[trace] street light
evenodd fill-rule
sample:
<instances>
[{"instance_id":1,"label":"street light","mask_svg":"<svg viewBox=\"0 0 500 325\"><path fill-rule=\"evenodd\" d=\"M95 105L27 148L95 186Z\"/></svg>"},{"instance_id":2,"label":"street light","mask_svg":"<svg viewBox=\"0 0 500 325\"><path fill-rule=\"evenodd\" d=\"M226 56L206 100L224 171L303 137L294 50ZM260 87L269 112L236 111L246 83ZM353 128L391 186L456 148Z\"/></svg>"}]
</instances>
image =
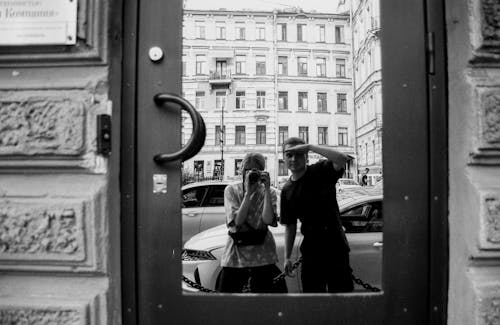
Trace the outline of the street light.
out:
<instances>
[{"instance_id":1,"label":"street light","mask_svg":"<svg viewBox=\"0 0 500 325\"><path fill-rule=\"evenodd\" d=\"M220 140L219 138L220 144L221 159L220 172L220 180L224 179L224 140L225 136L224 123L224 114L225 102L223 106L222 104L221 115L220 134Z\"/></svg>"}]
</instances>

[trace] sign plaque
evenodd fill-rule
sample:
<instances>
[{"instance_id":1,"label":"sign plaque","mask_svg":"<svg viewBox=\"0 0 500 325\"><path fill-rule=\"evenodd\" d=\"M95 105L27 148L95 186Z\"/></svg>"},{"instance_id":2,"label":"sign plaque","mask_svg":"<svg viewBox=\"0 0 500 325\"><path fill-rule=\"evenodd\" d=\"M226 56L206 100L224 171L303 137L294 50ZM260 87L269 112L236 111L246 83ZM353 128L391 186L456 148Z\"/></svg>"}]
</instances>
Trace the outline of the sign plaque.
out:
<instances>
[{"instance_id":1,"label":"sign plaque","mask_svg":"<svg viewBox=\"0 0 500 325\"><path fill-rule=\"evenodd\" d=\"M77 0L0 0L0 46L44 45L71 45L76 44Z\"/></svg>"}]
</instances>

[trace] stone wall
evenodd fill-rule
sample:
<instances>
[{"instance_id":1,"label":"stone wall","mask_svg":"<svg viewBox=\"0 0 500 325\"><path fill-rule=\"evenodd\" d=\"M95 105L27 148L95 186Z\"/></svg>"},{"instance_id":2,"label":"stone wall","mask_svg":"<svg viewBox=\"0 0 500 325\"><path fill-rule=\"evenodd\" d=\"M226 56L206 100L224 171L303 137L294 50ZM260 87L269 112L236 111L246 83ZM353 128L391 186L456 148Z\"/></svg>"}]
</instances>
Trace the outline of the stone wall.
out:
<instances>
[{"instance_id":1,"label":"stone wall","mask_svg":"<svg viewBox=\"0 0 500 325\"><path fill-rule=\"evenodd\" d=\"M119 228L111 226L110 220L112 215L109 193L118 196L118 191L110 191L110 170L119 166L110 166L110 158L97 154L96 137L96 114L111 114L109 50L107 37L109 12L108 1L78 0L77 43L62 50L57 46L36 46L30 51L14 47L0 53L0 324L109 324L119 322L115 315L120 313L118 262L119 250L118 240L110 240L118 235Z\"/></svg>"},{"instance_id":2,"label":"stone wall","mask_svg":"<svg viewBox=\"0 0 500 325\"><path fill-rule=\"evenodd\" d=\"M448 324L476 324L485 325L500 324L500 143L500 3L496 0L469 0L467 1L446 1L447 9L446 15L448 44L449 100L449 127L450 195L449 207L450 243L450 270Z\"/></svg>"}]
</instances>

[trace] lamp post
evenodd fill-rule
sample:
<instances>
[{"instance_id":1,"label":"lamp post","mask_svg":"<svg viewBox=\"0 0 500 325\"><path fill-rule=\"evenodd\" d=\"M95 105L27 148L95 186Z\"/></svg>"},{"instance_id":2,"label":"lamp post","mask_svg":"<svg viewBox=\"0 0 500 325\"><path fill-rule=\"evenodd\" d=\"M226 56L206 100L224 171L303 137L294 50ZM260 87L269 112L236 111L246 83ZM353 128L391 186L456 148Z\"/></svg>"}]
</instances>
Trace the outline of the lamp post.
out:
<instances>
[{"instance_id":1,"label":"lamp post","mask_svg":"<svg viewBox=\"0 0 500 325\"><path fill-rule=\"evenodd\" d=\"M225 101L223 106L222 104L221 114L221 118L220 133L221 131L220 138L220 148L221 156L220 175L220 180L224 179L224 141L225 137L224 122L224 111L225 105Z\"/></svg>"}]
</instances>

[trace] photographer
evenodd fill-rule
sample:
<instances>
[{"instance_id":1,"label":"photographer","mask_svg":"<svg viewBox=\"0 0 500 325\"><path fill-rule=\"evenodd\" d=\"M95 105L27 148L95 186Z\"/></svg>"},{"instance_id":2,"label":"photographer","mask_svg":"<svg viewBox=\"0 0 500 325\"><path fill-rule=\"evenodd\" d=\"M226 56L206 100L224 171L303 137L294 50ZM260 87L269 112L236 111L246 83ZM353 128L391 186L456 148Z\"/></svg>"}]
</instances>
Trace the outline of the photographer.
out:
<instances>
[{"instance_id":1,"label":"photographer","mask_svg":"<svg viewBox=\"0 0 500 325\"><path fill-rule=\"evenodd\" d=\"M286 292L286 283L282 281L273 285L273 278L280 274L280 269L275 265L278 261L275 242L272 233L268 230L268 226L277 226L277 194L270 186L269 174L264 172L265 164L265 157L258 153L249 153L243 158L242 169L243 182L229 185L225 188L224 201L229 235L221 261L222 270L218 288L219 292L241 293L248 284L251 292L264 293L271 293Z\"/></svg>"}]
</instances>

